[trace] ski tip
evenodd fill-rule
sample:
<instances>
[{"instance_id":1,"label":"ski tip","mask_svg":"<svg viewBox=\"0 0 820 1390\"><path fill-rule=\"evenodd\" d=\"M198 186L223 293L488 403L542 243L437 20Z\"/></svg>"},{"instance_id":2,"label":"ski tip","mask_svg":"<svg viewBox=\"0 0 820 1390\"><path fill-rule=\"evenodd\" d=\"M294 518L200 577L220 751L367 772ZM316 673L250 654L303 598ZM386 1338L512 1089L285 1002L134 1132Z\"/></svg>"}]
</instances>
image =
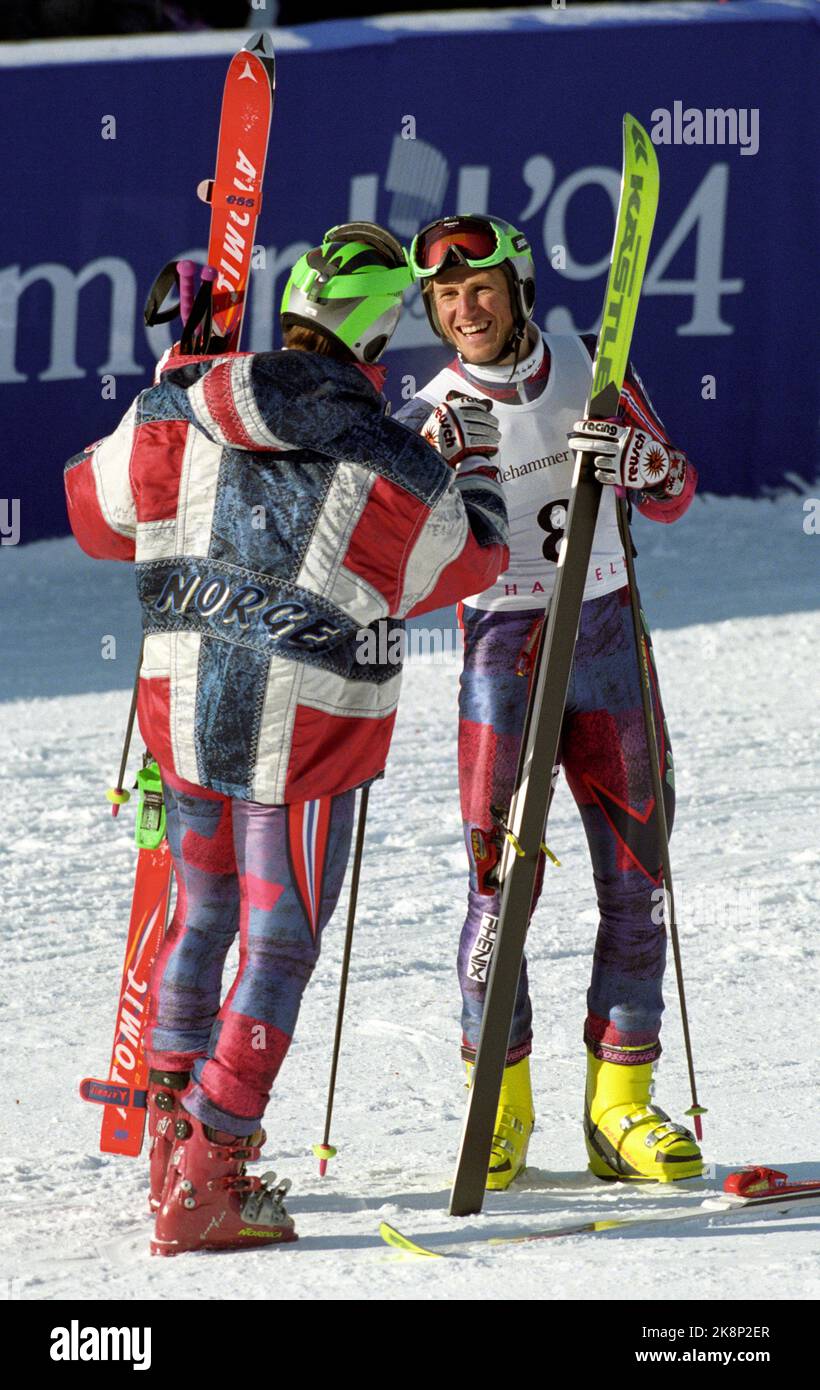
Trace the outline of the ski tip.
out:
<instances>
[{"instance_id":1,"label":"ski tip","mask_svg":"<svg viewBox=\"0 0 820 1390\"><path fill-rule=\"evenodd\" d=\"M267 30L256 31L244 46L243 50L252 53L264 63L272 90L275 90L275 53L272 36Z\"/></svg>"},{"instance_id":2,"label":"ski tip","mask_svg":"<svg viewBox=\"0 0 820 1390\"><path fill-rule=\"evenodd\" d=\"M623 118L623 134L625 148L629 140L639 150L639 157L647 166L646 171L652 181L657 185L658 173L658 165L657 154L650 135L642 124L632 114L627 112Z\"/></svg>"},{"instance_id":3,"label":"ski tip","mask_svg":"<svg viewBox=\"0 0 820 1390\"><path fill-rule=\"evenodd\" d=\"M445 1258L441 1252L434 1251L420 1245L413 1241L387 1222L381 1222L379 1228L379 1234L382 1240L391 1247L414 1255L432 1258Z\"/></svg>"},{"instance_id":4,"label":"ski tip","mask_svg":"<svg viewBox=\"0 0 820 1390\"><path fill-rule=\"evenodd\" d=\"M257 52L267 57L274 57L274 50L272 36L268 30L260 30L253 33L244 46L245 50L252 52Z\"/></svg>"}]
</instances>

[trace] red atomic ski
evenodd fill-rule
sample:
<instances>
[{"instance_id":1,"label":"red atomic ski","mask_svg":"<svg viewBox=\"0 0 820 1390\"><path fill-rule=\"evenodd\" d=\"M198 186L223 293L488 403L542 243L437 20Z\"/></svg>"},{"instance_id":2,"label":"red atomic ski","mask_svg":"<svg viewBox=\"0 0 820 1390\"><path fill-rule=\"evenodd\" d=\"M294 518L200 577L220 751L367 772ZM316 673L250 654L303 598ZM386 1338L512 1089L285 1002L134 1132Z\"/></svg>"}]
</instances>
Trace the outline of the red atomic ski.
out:
<instances>
[{"instance_id":1,"label":"red atomic ski","mask_svg":"<svg viewBox=\"0 0 820 1390\"><path fill-rule=\"evenodd\" d=\"M197 345L200 351L234 351L238 349L257 222L260 209L275 85L275 61L270 37L261 31L231 60L223 93L215 176L199 190L212 207L208 259L217 275L211 284L207 340ZM171 888L172 860L166 839L156 849L140 848L108 1081L85 1077L79 1089L83 1098L104 1105L100 1146L102 1151L137 1157L141 1151L145 1131L148 1070L144 1049L151 972L164 934Z\"/></svg>"},{"instance_id":2,"label":"red atomic ski","mask_svg":"<svg viewBox=\"0 0 820 1390\"><path fill-rule=\"evenodd\" d=\"M209 305L207 341L198 343L197 351L234 351L238 348L262 189L275 87L275 61L270 35L262 32L254 34L230 62L223 94L215 176L200 186L200 196L212 205L208 260L216 272ZM136 1157L141 1151L145 1131L148 1070L144 1054L144 1034L148 1012L150 975L164 935L171 889L172 859L166 839L158 847L139 850L118 1013L108 1079L84 1078L79 1087L83 1099L104 1105L100 1150Z\"/></svg>"},{"instance_id":3,"label":"red atomic ski","mask_svg":"<svg viewBox=\"0 0 820 1390\"><path fill-rule=\"evenodd\" d=\"M225 82L215 176L200 186L200 193L211 205L211 226L208 253L209 264L217 273L212 299L212 339L219 341L219 350L234 351L238 349L248 276L250 271L256 225L262 201L262 190L275 88L275 59L269 34L260 31L232 59Z\"/></svg>"},{"instance_id":4,"label":"red atomic ski","mask_svg":"<svg viewBox=\"0 0 820 1390\"><path fill-rule=\"evenodd\" d=\"M146 1119L145 1094L147 1089L148 1067L144 1052L144 1039L148 1008L151 971L163 938L172 876L172 862L168 843L165 839L157 850L141 849L139 853L112 1053L107 1082L87 1077L81 1084L80 1092L84 1099L104 1104L100 1144L101 1151L135 1157L141 1152Z\"/></svg>"}]
</instances>

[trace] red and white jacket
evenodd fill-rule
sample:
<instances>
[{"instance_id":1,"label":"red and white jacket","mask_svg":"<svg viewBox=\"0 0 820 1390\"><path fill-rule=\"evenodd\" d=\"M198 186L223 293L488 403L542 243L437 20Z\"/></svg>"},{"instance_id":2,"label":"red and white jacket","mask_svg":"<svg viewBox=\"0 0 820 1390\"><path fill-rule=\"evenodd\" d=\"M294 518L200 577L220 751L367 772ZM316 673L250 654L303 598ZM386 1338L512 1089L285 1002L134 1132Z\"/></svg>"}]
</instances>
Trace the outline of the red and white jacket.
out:
<instances>
[{"instance_id":1,"label":"red and white jacket","mask_svg":"<svg viewBox=\"0 0 820 1390\"><path fill-rule=\"evenodd\" d=\"M506 510L494 467L483 460L455 474L415 432L387 416L378 371L304 352L169 359L156 385L140 393L114 433L69 461L65 478L70 524L81 547L93 557L134 561L145 639L138 703L139 729L162 769L178 780L257 803L284 804L342 792L370 781L384 769L397 707L401 670L391 632L398 620L444 606L489 585L508 563Z\"/></svg>"}]
</instances>

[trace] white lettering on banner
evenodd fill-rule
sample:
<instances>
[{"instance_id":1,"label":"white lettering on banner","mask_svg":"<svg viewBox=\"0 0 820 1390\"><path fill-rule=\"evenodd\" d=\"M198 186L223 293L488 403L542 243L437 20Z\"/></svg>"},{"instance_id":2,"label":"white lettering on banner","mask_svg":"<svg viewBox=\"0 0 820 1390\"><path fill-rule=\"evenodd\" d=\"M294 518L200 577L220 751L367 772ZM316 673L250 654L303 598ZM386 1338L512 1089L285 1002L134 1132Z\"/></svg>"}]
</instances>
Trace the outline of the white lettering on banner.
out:
<instances>
[{"instance_id":1,"label":"white lettering on banner","mask_svg":"<svg viewBox=\"0 0 820 1390\"><path fill-rule=\"evenodd\" d=\"M515 224L520 225L527 221L545 204L553 185L555 174L555 167L552 161L542 154L536 154L527 158L522 169L522 179L530 190L531 196L526 206L517 216Z\"/></svg>"},{"instance_id":2,"label":"white lettering on banner","mask_svg":"<svg viewBox=\"0 0 820 1390\"><path fill-rule=\"evenodd\" d=\"M723 279L722 274L729 181L729 164L715 164L708 172L647 270L642 294L692 295L692 316L689 322L677 326L676 332L682 336L725 336L734 332L734 327L721 318L721 296L728 294L740 294L746 285L744 279ZM696 228L694 274L691 280L661 278L690 234Z\"/></svg>"},{"instance_id":3,"label":"white lettering on banner","mask_svg":"<svg viewBox=\"0 0 820 1390\"><path fill-rule=\"evenodd\" d=\"M0 545L15 545L19 543L21 531L20 524L21 511L19 498L0 498Z\"/></svg>"},{"instance_id":4,"label":"white lettering on banner","mask_svg":"<svg viewBox=\"0 0 820 1390\"><path fill-rule=\"evenodd\" d=\"M474 214L486 213L488 208L490 177L490 168L486 166L475 166L465 165L459 170L456 206L460 208L469 208Z\"/></svg>"},{"instance_id":5,"label":"white lettering on banner","mask_svg":"<svg viewBox=\"0 0 820 1390\"><path fill-rule=\"evenodd\" d=\"M559 245L565 248L566 266L561 273L570 279L580 281L593 279L608 272L611 255L609 227L614 224L620 197L620 173L607 167L591 166L576 171L557 186L549 202L543 222L543 242L548 259L554 246ZM592 263L584 264L573 257L566 223L568 206L575 193L581 189L596 186L602 188L612 205L612 224L604 215L601 219L604 235L602 256Z\"/></svg>"},{"instance_id":6,"label":"white lettering on banner","mask_svg":"<svg viewBox=\"0 0 820 1390\"><path fill-rule=\"evenodd\" d=\"M20 265L11 265L0 271L0 384L25 382L28 378L16 368L18 337L19 303L26 290L40 280L51 285L50 361L46 369L38 373L38 381L81 379L89 373L77 364L79 292L99 275L107 276L111 284L108 358L96 369L100 374L143 375L145 368L133 358L136 315L136 276L128 262L118 257L98 257L76 272L57 262L42 262L22 271ZM27 337L33 336L30 325L26 330Z\"/></svg>"},{"instance_id":7,"label":"white lettering on banner","mask_svg":"<svg viewBox=\"0 0 820 1390\"><path fill-rule=\"evenodd\" d=\"M50 337L49 361L37 378L42 381L79 380L90 373L116 376L142 375L145 369L134 357L134 340L138 325L136 275L130 264L120 257L98 257L76 271L53 260L22 268L19 263L0 269L0 384L26 383L28 376L17 368L18 346L24 333L28 341L43 322ZM691 314L675 328L680 336L726 336L735 331L722 315L722 297L741 294L745 287L744 279L723 277L730 167L724 163L711 166L646 269L643 294L691 298ZM597 189L616 207L619 184L619 173L603 166L584 166L556 184L553 162L543 154L526 156L521 175L532 196L516 219L526 232L527 221L541 213L543 246L548 262L556 244L564 248L563 268L557 273L567 281L588 281L605 275L609 259L609 217L601 212L601 257L585 262L573 255L571 205L582 190ZM272 350L275 310L284 279L297 258L311 246L300 240L282 247L264 247L263 264L253 268L249 283L248 347L256 352ZM111 286L107 359L97 367L78 365L80 291L98 276L107 276ZM390 349L406 350L433 344L419 289L410 290ZM469 194L476 211L486 205L492 166L464 165L450 174L446 189ZM350 181L350 212L373 218L378 203L379 175L354 175ZM43 281L51 287L51 316L20 326L19 304L28 287ZM552 303L543 321L547 331L561 333L593 332L599 324L576 325L571 306ZM229 228L221 267L226 284L236 275L232 261L242 243L241 212ZM688 278L667 276L668 269L690 235L694 238L694 273ZM157 326L144 330L153 355L158 357L171 342L171 327ZM206 252L198 247L179 256L202 261Z\"/></svg>"},{"instance_id":8,"label":"white lettering on banner","mask_svg":"<svg viewBox=\"0 0 820 1390\"><path fill-rule=\"evenodd\" d=\"M706 174L667 237L647 266L642 295L692 296L692 314L688 322L676 325L676 333L681 336L722 336L734 333L734 327L721 317L722 295L742 293L746 282L741 278L724 279L722 271L724 255L729 179L729 165L716 163ZM570 307L555 306L546 314L545 325L548 332L563 333L597 331L599 320L586 326L575 323ZM664 273L691 233L695 234L694 275L690 278L663 279ZM565 278L585 280L606 270L608 254L603 260L590 266L579 265L568 253ZM586 182L600 183L600 169L581 170L566 181L575 193ZM557 224L546 214L544 244L548 256ZM552 198L564 209L563 185L559 185Z\"/></svg>"}]
</instances>

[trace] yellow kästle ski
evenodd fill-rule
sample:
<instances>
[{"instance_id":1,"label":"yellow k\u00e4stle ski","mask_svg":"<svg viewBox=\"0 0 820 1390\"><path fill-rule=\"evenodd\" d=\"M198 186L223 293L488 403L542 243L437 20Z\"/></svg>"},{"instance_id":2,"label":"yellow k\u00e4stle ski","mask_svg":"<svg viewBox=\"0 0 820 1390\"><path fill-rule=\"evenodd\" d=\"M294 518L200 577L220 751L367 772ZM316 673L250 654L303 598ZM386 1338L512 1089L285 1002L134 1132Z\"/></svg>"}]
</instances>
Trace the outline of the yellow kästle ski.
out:
<instances>
[{"instance_id":1,"label":"yellow k\u00e4stle ski","mask_svg":"<svg viewBox=\"0 0 820 1390\"><path fill-rule=\"evenodd\" d=\"M444 1258L443 1252L433 1251L413 1241L386 1222L382 1222L379 1227L379 1233L383 1241L392 1247L411 1254L435 1258Z\"/></svg>"},{"instance_id":2,"label":"yellow k\u00e4stle ski","mask_svg":"<svg viewBox=\"0 0 820 1390\"><path fill-rule=\"evenodd\" d=\"M763 1217L772 1212L798 1214L796 1208L803 1202L820 1201L820 1182L802 1184L789 1184L778 1191L772 1190L747 1197L737 1195L724 1184L724 1191L713 1195L694 1207L677 1206L666 1210L572 1223L568 1222L553 1227L507 1235L478 1234L464 1238L458 1244L446 1243L436 1251L421 1245L386 1223L380 1225L380 1235L387 1244L408 1254L448 1258L457 1257L474 1245L501 1246L584 1235L598 1234L641 1226L659 1226L689 1221L734 1218L751 1209L754 1216Z\"/></svg>"},{"instance_id":3,"label":"yellow k\u00e4stle ski","mask_svg":"<svg viewBox=\"0 0 820 1390\"><path fill-rule=\"evenodd\" d=\"M509 831L500 867L502 898L475 1065L449 1210L451 1215L462 1216L481 1212L495 1121L535 881L545 836L551 780L547 772L555 766L569 679L602 487L594 476L593 453L577 455L564 542L557 564L556 586L537 654L509 818ZM617 413L657 205L659 179L656 153L644 128L628 113L623 120L624 157L620 200L602 320L593 367L593 382L584 415L604 419Z\"/></svg>"}]
</instances>

